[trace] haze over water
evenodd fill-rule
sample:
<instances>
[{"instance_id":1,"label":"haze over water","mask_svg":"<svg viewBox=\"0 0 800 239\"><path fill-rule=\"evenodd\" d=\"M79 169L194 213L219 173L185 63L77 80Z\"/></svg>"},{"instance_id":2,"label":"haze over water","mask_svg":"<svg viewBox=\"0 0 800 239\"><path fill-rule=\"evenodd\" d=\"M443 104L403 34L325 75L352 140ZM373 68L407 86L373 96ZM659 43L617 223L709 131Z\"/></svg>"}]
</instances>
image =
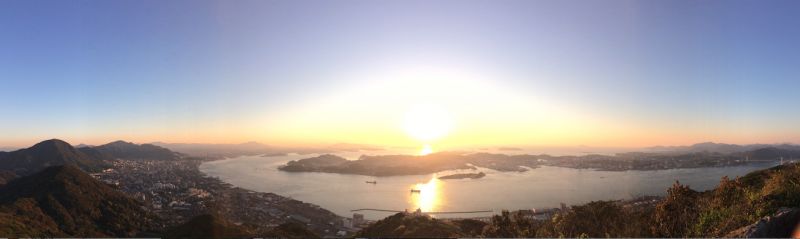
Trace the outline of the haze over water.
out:
<instances>
[{"instance_id":1,"label":"haze over water","mask_svg":"<svg viewBox=\"0 0 800 239\"><path fill-rule=\"evenodd\" d=\"M318 205L342 216L351 216L354 209L371 208L394 210L415 210L420 207L423 211L467 211L492 210L496 213L503 209L513 210L535 208L539 209L557 207L562 202L568 205L580 204L595 200L609 200L626 199L646 195L663 195L668 187L678 180L696 190L707 190L717 185L723 176L735 177L744 175L755 170L771 167L775 163L728 167L659 170L655 171L625 171L617 172L555 167L542 167L523 172L501 172L481 168L487 175L480 179L440 180L433 178L458 172L454 171L443 172L439 174L383 177L326 173L292 173L277 170L279 166L289 161L312 157L316 155L291 155L274 157L246 156L205 163L199 167L202 172L242 188L258 191L275 193ZM387 212L361 212L369 219L379 219L391 214ZM439 217L465 217L488 216L493 213L473 214L440 214ZM350 159L356 159L361 153L341 154ZM411 193L410 189L420 189L421 193ZM375 185L364 182L377 181Z\"/></svg>"}]
</instances>

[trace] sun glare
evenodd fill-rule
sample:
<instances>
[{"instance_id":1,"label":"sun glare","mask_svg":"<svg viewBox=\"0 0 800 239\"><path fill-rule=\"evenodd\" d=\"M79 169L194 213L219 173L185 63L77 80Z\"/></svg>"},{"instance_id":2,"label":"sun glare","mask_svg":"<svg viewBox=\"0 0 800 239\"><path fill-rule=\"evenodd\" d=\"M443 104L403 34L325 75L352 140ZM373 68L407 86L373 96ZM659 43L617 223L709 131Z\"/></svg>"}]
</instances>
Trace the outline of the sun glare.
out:
<instances>
[{"instance_id":1,"label":"sun glare","mask_svg":"<svg viewBox=\"0 0 800 239\"><path fill-rule=\"evenodd\" d=\"M439 194L440 188L439 180L435 176L426 183L419 183L411 187L414 190L416 190L416 193L412 193L410 200L412 205L415 209L419 209L423 212L431 212L436 211L442 202Z\"/></svg>"},{"instance_id":2,"label":"sun glare","mask_svg":"<svg viewBox=\"0 0 800 239\"><path fill-rule=\"evenodd\" d=\"M452 128L452 120L447 111L440 107L433 105L427 104L425 105L419 105L412 108L406 113L404 127L407 134L411 137L421 142L428 143L444 137Z\"/></svg>"},{"instance_id":3,"label":"sun glare","mask_svg":"<svg viewBox=\"0 0 800 239\"><path fill-rule=\"evenodd\" d=\"M423 156L426 155L433 153L433 150L431 146L426 144L426 146L425 144L421 150L420 149L419 155Z\"/></svg>"}]
</instances>

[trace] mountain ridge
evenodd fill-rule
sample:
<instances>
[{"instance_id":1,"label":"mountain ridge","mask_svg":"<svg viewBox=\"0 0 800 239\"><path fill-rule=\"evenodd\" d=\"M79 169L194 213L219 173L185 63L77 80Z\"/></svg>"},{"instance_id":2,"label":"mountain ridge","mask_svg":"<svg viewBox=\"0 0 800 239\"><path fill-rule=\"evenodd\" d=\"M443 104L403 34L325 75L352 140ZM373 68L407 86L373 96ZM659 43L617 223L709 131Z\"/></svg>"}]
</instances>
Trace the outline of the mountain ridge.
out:
<instances>
[{"instance_id":1,"label":"mountain ridge","mask_svg":"<svg viewBox=\"0 0 800 239\"><path fill-rule=\"evenodd\" d=\"M730 153L736 153L755 150L757 149L771 147L788 150L800 150L800 145L784 143L776 144L745 144L741 145L737 144L732 144L709 142L703 142L690 145L678 146L655 146L643 148L646 150L660 152L707 152Z\"/></svg>"},{"instance_id":2,"label":"mountain ridge","mask_svg":"<svg viewBox=\"0 0 800 239\"><path fill-rule=\"evenodd\" d=\"M143 159L166 160L174 160L182 158L184 155L170 150L166 148L151 144L136 144L122 140L118 140L105 144L92 147L83 147L78 149L85 153L106 159L117 159L136 160Z\"/></svg>"},{"instance_id":3,"label":"mountain ridge","mask_svg":"<svg viewBox=\"0 0 800 239\"><path fill-rule=\"evenodd\" d=\"M30 147L10 152L0 152L0 170L7 170L19 175L24 175L31 174L50 166L65 165L74 165L91 172L101 170L109 165L100 159L92 157L76 149L66 142L58 139L50 139L38 143Z\"/></svg>"}]
</instances>

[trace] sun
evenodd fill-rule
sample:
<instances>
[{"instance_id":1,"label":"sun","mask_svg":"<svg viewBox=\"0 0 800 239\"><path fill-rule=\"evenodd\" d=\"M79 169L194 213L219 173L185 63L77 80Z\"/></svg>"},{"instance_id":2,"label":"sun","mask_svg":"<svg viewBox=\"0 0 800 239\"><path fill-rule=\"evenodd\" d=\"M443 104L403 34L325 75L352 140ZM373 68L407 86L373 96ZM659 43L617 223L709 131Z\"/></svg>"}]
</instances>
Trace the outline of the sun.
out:
<instances>
[{"instance_id":1,"label":"sun","mask_svg":"<svg viewBox=\"0 0 800 239\"><path fill-rule=\"evenodd\" d=\"M433 149L430 145L426 144L426 146L425 144L421 150L420 149L419 155L424 156L433 153Z\"/></svg>"},{"instance_id":2,"label":"sun","mask_svg":"<svg viewBox=\"0 0 800 239\"><path fill-rule=\"evenodd\" d=\"M439 139L447 135L453 127L453 122L452 118L444 108L430 104L424 104L415 106L409 109L405 115L404 128L407 134L414 139L427 144Z\"/></svg>"}]
</instances>

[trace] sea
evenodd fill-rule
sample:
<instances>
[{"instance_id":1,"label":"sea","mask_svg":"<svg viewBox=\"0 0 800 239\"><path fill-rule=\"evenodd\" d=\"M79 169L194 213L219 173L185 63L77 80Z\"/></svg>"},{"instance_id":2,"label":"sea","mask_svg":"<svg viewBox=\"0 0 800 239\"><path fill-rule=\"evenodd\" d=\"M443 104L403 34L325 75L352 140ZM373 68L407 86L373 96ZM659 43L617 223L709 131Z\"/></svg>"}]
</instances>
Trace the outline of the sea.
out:
<instances>
[{"instance_id":1,"label":"sea","mask_svg":"<svg viewBox=\"0 0 800 239\"><path fill-rule=\"evenodd\" d=\"M242 156L203 163L199 168L203 173L244 189L262 192L269 192L318 205L341 216L350 217L356 212L372 220L381 219L394 213L359 209L376 209L392 211L413 211L418 209L427 212L439 212L434 216L444 218L465 218L490 216L505 210L535 209L539 210L558 207L563 203L567 205L576 205L598 200L623 200L643 196L664 196L668 187L677 181L696 190L713 189L724 175L733 178L754 171L774 166L778 163L757 163L741 166L661 170L649 171L604 171L545 166L531 169L525 172L500 172L485 168L474 170L452 170L433 174L383 177L329 173L300 172L282 172L277 168L289 161L318 156L311 154L301 155L291 154L283 156ZM438 176L483 171L487 176L477 179L461 179L439 180ZM353 160L357 159L364 152L348 152L337 155ZM454 213L453 212L477 212L479 213Z\"/></svg>"}]
</instances>

